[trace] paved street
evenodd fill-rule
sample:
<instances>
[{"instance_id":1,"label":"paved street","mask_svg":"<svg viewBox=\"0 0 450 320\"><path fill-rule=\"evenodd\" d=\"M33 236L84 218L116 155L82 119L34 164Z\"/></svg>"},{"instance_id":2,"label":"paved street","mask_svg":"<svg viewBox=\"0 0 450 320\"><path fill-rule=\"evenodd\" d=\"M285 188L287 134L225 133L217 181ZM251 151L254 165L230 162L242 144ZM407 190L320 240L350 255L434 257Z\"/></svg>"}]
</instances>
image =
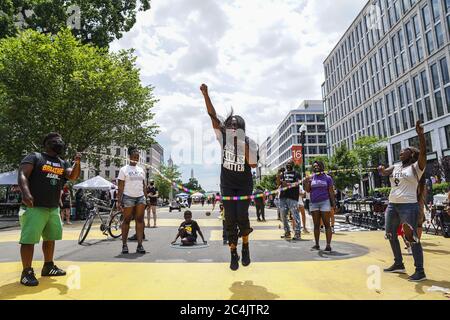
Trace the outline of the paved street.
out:
<instances>
[{"instance_id":1,"label":"paved street","mask_svg":"<svg viewBox=\"0 0 450 320\"><path fill-rule=\"evenodd\" d=\"M20 231L16 229L0 231L0 299L446 299L443 293L426 291L432 286L450 288L450 274L447 267L450 263L449 252L450 239L428 235L424 235L425 266L429 280L419 284L409 283L406 275L381 274L381 270L392 262L390 248L382 232L361 231L339 223L332 245L334 251L330 254L311 251L313 234L303 235L303 241L287 242L280 238L283 232L277 219L275 210L268 210L266 223L257 223L253 207L251 211L252 226L255 230L251 237L251 248L252 264L246 268L242 267L235 273L229 269L229 250L222 243L222 227L216 210L208 218L205 213L210 207L193 206L192 211L208 242L208 247L184 249L170 245L182 220L182 213L175 212L169 213L167 209L159 209L158 229L146 229L146 239L144 246L149 253L142 255L134 254L136 243L129 243L130 255L120 255L121 245L119 240L109 239L100 232L97 224L92 229L85 244L81 246L76 243L81 227L79 223L65 227L64 240L57 243L56 258L57 264L68 271L68 276L61 278L40 278L40 271L43 259L40 248L36 247L34 268L41 283L37 288L25 288L18 283L21 269L18 240ZM412 256L405 256L405 263L409 274L413 272ZM311 230L311 222L308 218L308 226ZM321 239L326 238L322 232ZM320 243L324 248L324 240Z\"/></svg>"}]
</instances>

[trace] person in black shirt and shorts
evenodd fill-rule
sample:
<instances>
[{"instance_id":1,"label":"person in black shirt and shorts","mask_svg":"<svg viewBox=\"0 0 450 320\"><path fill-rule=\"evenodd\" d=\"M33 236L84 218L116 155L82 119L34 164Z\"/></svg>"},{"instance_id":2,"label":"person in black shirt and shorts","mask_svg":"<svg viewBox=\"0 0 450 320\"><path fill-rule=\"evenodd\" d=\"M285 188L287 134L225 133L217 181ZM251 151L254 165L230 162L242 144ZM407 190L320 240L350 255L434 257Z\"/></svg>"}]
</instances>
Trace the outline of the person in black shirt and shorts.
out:
<instances>
[{"instance_id":1,"label":"person in black shirt and shorts","mask_svg":"<svg viewBox=\"0 0 450 320\"><path fill-rule=\"evenodd\" d=\"M156 224L157 218L156 213L157 205L157 201L159 194L158 195L158 190L155 186L154 180L150 180L148 188L147 186L147 227L150 228L151 213L153 213L153 218L154 224L153 228L157 228Z\"/></svg>"},{"instance_id":2,"label":"person in black shirt and shorts","mask_svg":"<svg viewBox=\"0 0 450 320\"><path fill-rule=\"evenodd\" d=\"M171 244L175 244L178 238L181 237L181 242L183 246L194 246L197 242L197 232L199 233L202 239L204 244L207 244L202 233L198 224L195 220L192 220L192 212L188 210L184 214L185 221L180 224L177 235L175 239Z\"/></svg>"},{"instance_id":3,"label":"person in black shirt and shorts","mask_svg":"<svg viewBox=\"0 0 450 320\"><path fill-rule=\"evenodd\" d=\"M49 133L44 139L43 143L45 151L41 153L31 153L21 161L18 177L18 184L22 193L22 201L24 205L19 212L19 216L21 227L20 250L23 268L20 284L27 286L37 286L40 282L36 279L32 265L34 250L34 245L40 242L41 236L43 240L42 248L45 262L40 276L65 276L66 272L58 268L53 261L55 245L55 240L62 240L62 224L60 214L60 201L61 191L67 180L77 180L80 173L80 163L81 155L77 153L74 166L70 168L67 162L59 157L64 153L65 145L60 134L56 133Z\"/></svg>"},{"instance_id":4,"label":"person in black shirt and shorts","mask_svg":"<svg viewBox=\"0 0 450 320\"><path fill-rule=\"evenodd\" d=\"M256 168L257 164L257 149L256 144L245 135L245 122L243 118L234 114L229 115L225 121L220 121L213 106L208 93L208 87L203 83L200 89L204 97L208 113L211 119L216 136L222 148L221 185L221 193L223 197L236 197L252 195L253 189L253 181L251 168ZM242 200L222 200L225 212L225 220L231 254L231 259L230 268L236 271L239 267L239 257L237 253L238 237L243 237L242 256L242 262L243 266L247 266L251 263L249 249L249 235L253 230L250 226L248 209L250 204L250 199Z\"/></svg>"}]
</instances>

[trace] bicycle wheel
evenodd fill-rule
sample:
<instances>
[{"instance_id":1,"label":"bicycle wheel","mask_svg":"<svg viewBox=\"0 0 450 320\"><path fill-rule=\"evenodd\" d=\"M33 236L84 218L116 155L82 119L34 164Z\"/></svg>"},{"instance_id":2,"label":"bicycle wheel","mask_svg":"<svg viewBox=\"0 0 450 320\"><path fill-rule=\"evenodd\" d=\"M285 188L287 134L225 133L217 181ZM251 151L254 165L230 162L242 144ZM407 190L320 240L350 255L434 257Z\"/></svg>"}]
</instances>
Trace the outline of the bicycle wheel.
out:
<instances>
[{"instance_id":1,"label":"bicycle wheel","mask_svg":"<svg viewBox=\"0 0 450 320\"><path fill-rule=\"evenodd\" d=\"M80 233L78 241L78 244L82 244L86 238L89 232L93 222L95 215L94 213L90 213L90 214L84 224Z\"/></svg>"},{"instance_id":2,"label":"bicycle wheel","mask_svg":"<svg viewBox=\"0 0 450 320\"><path fill-rule=\"evenodd\" d=\"M121 232L121 227L123 220L123 216L122 212L118 211L119 212L114 213L111 218L109 222L108 231L111 237L116 238L117 238L121 237L122 231Z\"/></svg>"}]
</instances>

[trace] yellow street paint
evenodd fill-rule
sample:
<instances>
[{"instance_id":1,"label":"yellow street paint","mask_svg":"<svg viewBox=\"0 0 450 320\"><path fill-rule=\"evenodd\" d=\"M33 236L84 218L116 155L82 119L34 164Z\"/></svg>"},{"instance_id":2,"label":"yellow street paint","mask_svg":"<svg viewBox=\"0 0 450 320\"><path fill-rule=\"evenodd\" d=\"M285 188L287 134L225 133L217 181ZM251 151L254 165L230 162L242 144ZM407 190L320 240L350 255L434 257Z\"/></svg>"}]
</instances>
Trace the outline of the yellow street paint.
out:
<instances>
[{"instance_id":1,"label":"yellow street paint","mask_svg":"<svg viewBox=\"0 0 450 320\"><path fill-rule=\"evenodd\" d=\"M231 272L227 263L179 263L89 262L58 261L58 266L70 271L67 277L53 278L43 278L39 277L42 261L35 261L34 266L41 284L37 287L29 288L21 286L18 282L21 270L21 262L0 263L0 299L172 299L176 300L193 299L199 300L206 299L344 299L354 300L369 299L373 300L382 299L441 299L448 300L443 293L426 291L432 286L450 287L450 239L428 235L423 236L423 241L426 274L429 280L419 283L407 282L407 275L384 274L381 269L392 264L393 258L389 244L383 237L383 232L354 232L334 235L334 241L352 243L369 248L369 254L349 259L325 261L281 262L253 263L247 268L242 267L236 272ZM256 230L252 236L256 239L280 235L280 230ZM405 264L409 275L414 271L412 256L404 256ZM213 230L212 236L216 237L221 230ZM372 281L378 270L379 281ZM228 254L227 248L223 248L224 254ZM190 288L187 292L179 288ZM205 259L209 258L205 249Z\"/></svg>"}]
</instances>

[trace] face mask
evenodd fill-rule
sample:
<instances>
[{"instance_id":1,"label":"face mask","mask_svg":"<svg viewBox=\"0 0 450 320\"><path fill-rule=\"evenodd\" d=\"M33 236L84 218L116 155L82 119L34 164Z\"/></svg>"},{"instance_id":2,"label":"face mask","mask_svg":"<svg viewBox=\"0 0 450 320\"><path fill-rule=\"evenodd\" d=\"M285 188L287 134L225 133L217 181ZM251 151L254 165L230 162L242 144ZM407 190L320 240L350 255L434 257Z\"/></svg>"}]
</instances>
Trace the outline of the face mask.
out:
<instances>
[{"instance_id":1,"label":"face mask","mask_svg":"<svg viewBox=\"0 0 450 320\"><path fill-rule=\"evenodd\" d=\"M65 146L64 142L60 141L58 142L52 142L49 147L50 147L50 149L58 155L61 155L64 151Z\"/></svg>"},{"instance_id":2,"label":"face mask","mask_svg":"<svg viewBox=\"0 0 450 320\"><path fill-rule=\"evenodd\" d=\"M150 183L150 186L154 186L154 183Z\"/></svg>"}]
</instances>

